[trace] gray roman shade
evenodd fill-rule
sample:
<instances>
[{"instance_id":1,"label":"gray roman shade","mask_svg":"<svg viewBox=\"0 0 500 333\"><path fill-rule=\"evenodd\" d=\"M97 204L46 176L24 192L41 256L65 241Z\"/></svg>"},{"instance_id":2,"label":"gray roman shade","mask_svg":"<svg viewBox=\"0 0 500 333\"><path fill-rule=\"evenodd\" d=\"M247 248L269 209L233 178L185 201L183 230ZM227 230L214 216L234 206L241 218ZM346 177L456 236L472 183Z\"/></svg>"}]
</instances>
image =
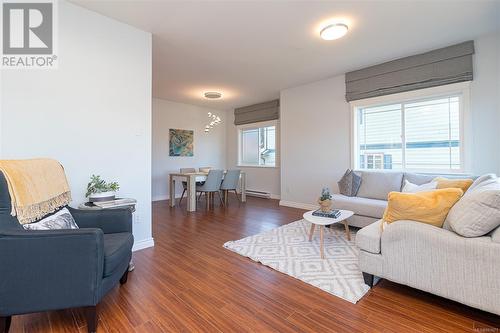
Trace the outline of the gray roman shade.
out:
<instances>
[{"instance_id":1,"label":"gray roman shade","mask_svg":"<svg viewBox=\"0 0 500 333\"><path fill-rule=\"evenodd\" d=\"M234 109L234 114L235 118L234 123L235 125L239 125L259 122L279 119L279 99L271 101L244 107Z\"/></svg>"},{"instance_id":2,"label":"gray roman shade","mask_svg":"<svg viewBox=\"0 0 500 333\"><path fill-rule=\"evenodd\" d=\"M462 43L420 54L399 59L362 69L346 73L345 77L346 85L346 100L350 101L431 87L473 80L473 69L472 56L474 52L474 41L468 41Z\"/></svg>"}]
</instances>

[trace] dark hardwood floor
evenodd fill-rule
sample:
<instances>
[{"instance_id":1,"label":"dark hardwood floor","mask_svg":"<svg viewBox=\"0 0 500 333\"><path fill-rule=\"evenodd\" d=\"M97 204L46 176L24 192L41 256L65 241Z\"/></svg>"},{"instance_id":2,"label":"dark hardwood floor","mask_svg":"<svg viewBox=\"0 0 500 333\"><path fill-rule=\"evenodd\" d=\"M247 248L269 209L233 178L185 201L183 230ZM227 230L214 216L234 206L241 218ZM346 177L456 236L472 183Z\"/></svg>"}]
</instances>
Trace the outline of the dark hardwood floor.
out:
<instances>
[{"instance_id":1,"label":"dark hardwood floor","mask_svg":"<svg viewBox=\"0 0 500 333\"><path fill-rule=\"evenodd\" d=\"M252 198L240 207L231 195L230 208L224 209L217 207L207 212L203 203L198 212L187 214L185 205L171 209L166 201L153 203L153 228L155 247L134 253L135 271L129 274L127 284L111 291L99 306L100 315L98 332L311 332L500 332L500 321L498 317L430 294L383 280L355 305L222 248L224 242L252 235L300 219L303 210L279 207L277 201ZM87 332L83 312L79 309L13 316L11 332Z\"/></svg>"}]
</instances>

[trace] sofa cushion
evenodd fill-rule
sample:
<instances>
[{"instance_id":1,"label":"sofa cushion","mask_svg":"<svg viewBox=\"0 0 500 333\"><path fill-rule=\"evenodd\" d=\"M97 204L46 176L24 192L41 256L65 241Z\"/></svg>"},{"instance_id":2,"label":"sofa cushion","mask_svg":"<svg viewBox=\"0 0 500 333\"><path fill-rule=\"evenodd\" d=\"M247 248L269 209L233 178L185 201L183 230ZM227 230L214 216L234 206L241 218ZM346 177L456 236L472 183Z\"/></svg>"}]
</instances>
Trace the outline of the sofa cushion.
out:
<instances>
[{"instance_id":1,"label":"sofa cushion","mask_svg":"<svg viewBox=\"0 0 500 333\"><path fill-rule=\"evenodd\" d=\"M133 244L133 237L131 233L126 232L124 233L120 233L104 234L104 269L103 276L106 277L112 275L117 268L122 264L124 260L130 260L131 251Z\"/></svg>"},{"instance_id":2,"label":"sofa cushion","mask_svg":"<svg viewBox=\"0 0 500 333\"><path fill-rule=\"evenodd\" d=\"M357 193L361 184L361 176L352 170L348 169L347 169L343 177L338 181L339 192L343 195L351 197L356 196Z\"/></svg>"},{"instance_id":3,"label":"sofa cushion","mask_svg":"<svg viewBox=\"0 0 500 333\"><path fill-rule=\"evenodd\" d=\"M460 174L429 174L413 173L405 172L404 175L404 179L405 179L417 185L421 185L425 183L428 183L434 180L435 178L440 177L444 177L449 179L466 178L474 179L477 177Z\"/></svg>"},{"instance_id":4,"label":"sofa cushion","mask_svg":"<svg viewBox=\"0 0 500 333\"><path fill-rule=\"evenodd\" d=\"M381 226L382 220L379 220L361 229L357 232L355 241L357 246L362 250L372 253L376 254L380 253L381 249L381 238L382 230Z\"/></svg>"},{"instance_id":5,"label":"sofa cushion","mask_svg":"<svg viewBox=\"0 0 500 333\"><path fill-rule=\"evenodd\" d=\"M442 227L449 211L463 195L463 190L456 188L448 188L446 189L439 189L428 192L410 193L391 192L388 197L388 205L383 217L384 222L390 223L402 220L411 220L429 224L438 227Z\"/></svg>"},{"instance_id":6,"label":"sofa cushion","mask_svg":"<svg viewBox=\"0 0 500 333\"><path fill-rule=\"evenodd\" d=\"M450 179L442 177L438 177L434 180L437 182L437 189L454 188L460 188L465 193L472 184L473 183L473 179Z\"/></svg>"},{"instance_id":7,"label":"sofa cushion","mask_svg":"<svg viewBox=\"0 0 500 333\"><path fill-rule=\"evenodd\" d=\"M388 192L396 191L400 191L402 184L403 173L399 172L370 171L356 171L361 173L362 180L361 185L356 196L360 197L383 200L387 200Z\"/></svg>"},{"instance_id":8,"label":"sofa cushion","mask_svg":"<svg viewBox=\"0 0 500 333\"><path fill-rule=\"evenodd\" d=\"M462 236L467 237L479 237L485 235L500 226L500 181L496 178L495 180L485 181L466 193L462 199L451 209L448 215L447 220L453 231Z\"/></svg>"},{"instance_id":9,"label":"sofa cushion","mask_svg":"<svg viewBox=\"0 0 500 333\"><path fill-rule=\"evenodd\" d=\"M407 180L412 183L418 185L420 185L431 182L439 175L422 174L414 173L405 173L404 175L404 179Z\"/></svg>"},{"instance_id":10,"label":"sofa cushion","mask_svg":"<svg viewBox=\"0 0 500 333\"><path fill-rule=\"evenodd\" d=\"M472 191L473 190L481 184L485 182L488 182L493 180L497 178L496 174L490 173L489 174L485 174L475 179L471 186L468 189L468 191Z\"/></svg>"},{"instance_id":11,"label":"sofa cushion","mask_svg":"<svg viewBox=\"0 0 500 333\"><path fill-rule=\"evenodd\" d=\"M332 195L333 207L337 209L343 209L353 211L356 215L360 215L379 219L382 218L384 212L387 205L387 201L383 200L372 199L359 197L349 197L339 194Z\"/></svg>"},{"instance_id":12,"label":"sofa cushion","mask_svg":"<svg viewBox=\"0 0 500 333\"><path fill-rule=\"evenodd\" d=\"M438 182L433 181L419 185L410 182L406 179L404 179L404 184L402 190L403 193L413 193L429 191L436 189L437 183Z\"/></svg>"},{"instance_id":13,"label":"sofa cushion","mask_svg":"<svg viewBox=\"0 0 500 333\"><path fill-rule=\"evenodd\" d=\"M36 222L26 224L22 225L24 229L29 230L46 230L69 229L77 229L79 228L69 210L65 207L55 213L48 216Z\"/></svg>"}]
</instances>

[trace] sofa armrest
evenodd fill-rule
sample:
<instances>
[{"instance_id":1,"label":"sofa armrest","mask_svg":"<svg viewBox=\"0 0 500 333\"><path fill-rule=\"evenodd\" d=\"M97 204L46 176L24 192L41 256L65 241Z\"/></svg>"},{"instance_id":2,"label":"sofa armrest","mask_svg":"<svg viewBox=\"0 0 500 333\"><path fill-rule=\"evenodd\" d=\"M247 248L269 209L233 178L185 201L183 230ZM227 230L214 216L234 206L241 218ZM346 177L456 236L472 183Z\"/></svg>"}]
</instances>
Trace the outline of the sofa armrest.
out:
<instances>
[{"instance_id":1,"label":"sofa armrest","mask_svg":"<svg viewBox=\"0 0 500 333\"><path fill-rule=\"evenodd\" d=\"M475 307L494 313L500 313L500 278L500 266L498 262L500 255L500 243L493 242L491 237L487 236L472 238L463 237L451 231L426 224L413 221L397 221L386 226L382 234L381 243L381 252L383 260L383 277L395 282L404 284Z\"/></svg>"},{"instance_id":2,"label":"sofa armrest","mask_svg":"<svg viewBox=\"0 0 500 333\"><path fill-rule=\"evenodd\" d=\"M93 305L97 304L99 300L101 282L103 274L104 258L103 233L99 228L89 229L34 231L13 231L0 233L0 300L0 316Z\"/></svg>"},{"instance_id":3,"label":"sofa armrest","mask_svg":"<svg viewBox=\"0 0 500 333\"><path fill-rule=\"evenodd\" d=\"M386 225L381 237L381 251L384 255L384 249L390 245L391 249L395 246L410 247L420 248L425 246L442 250L435 255L444 255L453 251L454 255L462 257L470 254L470 247L484 247L493 246L496 250L500 250L500 244L495 244L489 236L471 238L463 237L449 230L418 222L417 221L398 221Z\"/></svg>"},{"instance_id":4,"label":"sofa armrest","mask_svg":"<svg viewBox=\"0 0 500 333\"><path fill-rule=\"evenodd\" d=\"M363 228L357 232L356 237L356 245L362 250L375 254L379 254L381 249L381 240L382 230L381 226L382 220L379 220Z\"/></svg>"},{"instance_id":5,"label":"sofa armrest","mask_svg":"<svg viewBox=\"0 0 500 333\"><path fill-rule=\"evenodd\" d=\"M127 208L95 210L84 210L68 207L77 224L81 228L100 228L105 234L127 232L132 232L132 214L131 210Z\"/></svg>"}]
</instances>

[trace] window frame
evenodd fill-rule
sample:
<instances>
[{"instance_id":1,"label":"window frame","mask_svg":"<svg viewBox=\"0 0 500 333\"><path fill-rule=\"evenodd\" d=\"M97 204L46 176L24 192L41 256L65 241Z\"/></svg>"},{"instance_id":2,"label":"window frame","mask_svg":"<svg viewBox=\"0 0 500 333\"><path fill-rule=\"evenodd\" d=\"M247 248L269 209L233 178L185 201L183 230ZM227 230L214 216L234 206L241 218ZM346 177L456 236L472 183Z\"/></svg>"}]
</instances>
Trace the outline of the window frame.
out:
<instances>
[{"instance_id":1,"label":"window frame","mask_svg":"<svg viewBox=\"0 0 500 333\"><path fill-rule=\"evenodd\" d=\"M358 115L358 110L364 108L382 106L392 104L404 104L424 101L437 98L455 96L459 96L459 123L460 145L460 169L448 169L408 168L404 167L394 171L426 173L461 174L469 173L471 169L471 162L469 156L471 156L470 145L470 117L469 113L470 107L470 81L464 82L394 94L358 100L350 102L351 120L351 169L358 169L359 162L358 135L357 131ZM405 146L405 117L404 106L402 106L401 122L402 138L403 147ZM403 148L403 156L405 151ZM374 169L372 171L378 171Z\"/></svg>"},{"instance_id":2,"label":"window frame","mask_svg":"<svg viewBox=\"0 0 500 333\"><path fill-rule=\"evenodd\" d=\"M247 124L237 126L237 136L238 140L237 145L237 167L256 168L278 168L280 159L279 156L279 120L274 120L270 121ZM268 127L273 125L275 128L275 162L274 166L266 165L262 165L248 164L242 163L242 150L243 152L242 144L243 146L242 137L242 131L245 130L259 129L264 127Z\"/></svg>"}]
</instances>

